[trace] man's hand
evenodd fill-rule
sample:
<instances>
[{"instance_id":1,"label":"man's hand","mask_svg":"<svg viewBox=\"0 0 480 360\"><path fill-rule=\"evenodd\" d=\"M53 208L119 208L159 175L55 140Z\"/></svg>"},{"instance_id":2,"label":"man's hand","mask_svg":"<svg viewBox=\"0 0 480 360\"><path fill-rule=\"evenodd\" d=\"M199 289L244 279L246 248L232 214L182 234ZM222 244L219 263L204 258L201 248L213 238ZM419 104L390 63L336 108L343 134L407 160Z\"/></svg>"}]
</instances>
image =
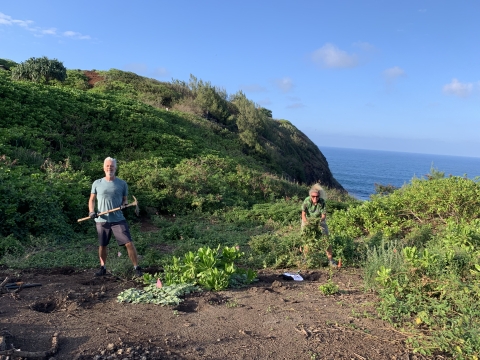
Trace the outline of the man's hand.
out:
<instances>
[{"instance_id":1,"label":"man's hand","mask_svg":"<svg viewBox=\"0 0 480 360\"><path fill-rule=\"evenodd\" d=\"M90 212L89 215L90 218L93 219L98 218L98 214L95 212Z\"/></svg>"},{"instance_id":2,"label":"man's hand","mask_svg":"<svg viewBox=\"0 0 480 360\"><path fill-rule=\"evenodd\" d=\"M121 210L125 209L128 205L129 204L122 204L120 207Z\"/></svg>"}]
</instances>

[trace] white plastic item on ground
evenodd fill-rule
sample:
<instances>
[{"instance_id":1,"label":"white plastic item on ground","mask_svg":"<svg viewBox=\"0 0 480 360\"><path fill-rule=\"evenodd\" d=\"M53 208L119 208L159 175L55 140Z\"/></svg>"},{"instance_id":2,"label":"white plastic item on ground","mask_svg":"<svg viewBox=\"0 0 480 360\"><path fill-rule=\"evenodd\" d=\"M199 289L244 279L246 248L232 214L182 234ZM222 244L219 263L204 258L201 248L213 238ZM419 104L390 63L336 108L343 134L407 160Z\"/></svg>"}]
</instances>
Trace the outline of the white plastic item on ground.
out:
<instances>
[{"instance_id":1,"label":"white plastic item on ground","mask_svg":"<svg viewBox=\"0 0 480 360\"><path fill-rule=\"evenodd\" d=\"M301 275L297 274L287 273L283 273L283 276L287 278L291 278L296 281L303 281L303 279Z\"/></svg>"}]
</instances>

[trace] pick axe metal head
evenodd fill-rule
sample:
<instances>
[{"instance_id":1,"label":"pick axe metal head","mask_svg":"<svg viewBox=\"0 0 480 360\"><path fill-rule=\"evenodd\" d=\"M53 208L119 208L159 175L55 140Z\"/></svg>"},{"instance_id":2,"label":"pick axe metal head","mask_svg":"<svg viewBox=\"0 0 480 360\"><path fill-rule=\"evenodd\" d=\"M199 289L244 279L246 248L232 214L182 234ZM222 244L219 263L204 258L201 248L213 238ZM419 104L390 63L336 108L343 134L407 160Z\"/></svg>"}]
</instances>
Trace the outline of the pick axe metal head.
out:
<instances>
[{"instance_id":1,"label":"pick axe metal head","mask_svg":"<svg viewBox=\"0 0 480 360\"><path fill-rule=\"evenodd\" d=\"M132 196L134 200L135 201L131 204L130 204L131 206L135 205L135 213L138 217L140 213L139 205L138 207L138 202L135 196L132 195Z\"/></svg>"}]
</instances>

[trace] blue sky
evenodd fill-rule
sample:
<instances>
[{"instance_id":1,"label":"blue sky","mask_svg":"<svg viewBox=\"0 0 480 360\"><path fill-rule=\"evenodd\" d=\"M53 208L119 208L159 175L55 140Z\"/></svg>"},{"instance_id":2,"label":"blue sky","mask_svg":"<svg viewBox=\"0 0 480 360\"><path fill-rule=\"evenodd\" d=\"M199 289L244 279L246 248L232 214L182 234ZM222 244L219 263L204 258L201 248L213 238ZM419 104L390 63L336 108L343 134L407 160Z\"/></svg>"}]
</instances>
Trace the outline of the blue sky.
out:
<instances>
[{"instance_id":1,"label":"blue sky","mask_svg":"<svg viewBox=\"0 0 480 360\"><path fill-rule=\"evenodd\" d=\"M250 100L273 111L274 118L289 120L320 146L358 148L480 157L480 1L404 0L406 1L301 1L266 0L222 1L100 1L14 0L0 4L0 57L20 62L32 57L58 58L69 69L122 69L164 81L173 79L188 80L190 74L223 88L231 95L242 89Z\"/></svg>"}]
</instances>

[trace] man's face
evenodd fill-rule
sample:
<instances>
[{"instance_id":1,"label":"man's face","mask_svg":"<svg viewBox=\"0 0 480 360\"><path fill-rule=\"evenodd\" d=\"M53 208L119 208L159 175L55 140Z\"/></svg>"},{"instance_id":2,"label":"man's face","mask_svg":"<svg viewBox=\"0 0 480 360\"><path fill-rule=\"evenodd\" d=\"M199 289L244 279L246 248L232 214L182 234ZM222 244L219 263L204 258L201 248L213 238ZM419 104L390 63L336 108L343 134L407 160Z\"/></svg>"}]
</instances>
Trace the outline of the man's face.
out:
<instances>
[{"instance_id":1,"label":"man's face","mask_svg":"<svg viewBox=\"0 0 480 360\"><path fill-rule=\"evenodd\" d=\"M317 192L315 192L311 194L310 197L313 203L316 204L317 204L319 197L319 193Z\"/></svg>"},{"instance_id":2,"label":"man's face","mask_svg":"<svg viewBox=\"0 0 480 360\"><path fill-rule=\"evenodd\" d=\"M106 160L104 164L104 171L107 176L111 177L115 175L115 172L116 170L114 162L110 160Z\"/></svg>"}]
</instances>

